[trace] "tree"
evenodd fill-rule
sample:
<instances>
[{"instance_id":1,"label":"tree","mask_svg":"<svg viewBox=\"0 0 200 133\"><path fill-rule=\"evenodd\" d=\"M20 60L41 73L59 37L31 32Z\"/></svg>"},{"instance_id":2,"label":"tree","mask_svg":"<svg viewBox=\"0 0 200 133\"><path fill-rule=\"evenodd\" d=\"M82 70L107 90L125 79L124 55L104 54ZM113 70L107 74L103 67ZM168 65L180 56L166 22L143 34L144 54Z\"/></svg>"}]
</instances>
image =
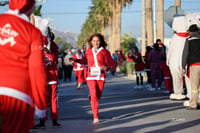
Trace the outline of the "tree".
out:
<instances>
[{"instance_id":1,"label":"tree","mask_svg":"<svg viewBox=\"0 0 200 133\"><path fill-rule=\"evenodd\" d=\"M131 49L135 46L136 46L137 41L136 38L130 36L132 35L126 33L122 36L121 40L120 45L121 43L120 49L124 50L125 55L127 55L129 49Z\"/></svg>"},{"instance_id":2,"label":"tree","mask_svg":"<svg viewBox=\"0 0 200 133\"><path fill-rule=\"evenodd\" d=\"M120 49L120 45L121 31L121 16L122 8L128 4L128 5L132 3L132 0L110 0L110 8L112 12L112 19L110 19L110 26L113 26L109 29L111 30L110 33L112 38L110 38L110 43L113 43L111 44L110 45L110 51L113 52L118 49Z\"/></svg>"},{"instance_id":3,"label":"tree","mask_svg":"<svg viewBox=\"0 0 200 133\"><path fill-rule=\"evenodd\" d=\"M163 19L164 11L164 0L158 0L158 4L157 2L158 7L157 10L158 8L157 15L157 38L162 39L160 40L164 41L164 17Z\"/></svg>"},{"instance_id":4,"label":"tree","mask_svg":"<svg viewBox=\"0 0 200 133\"><path fill-rule=\"evenodd\" d=\"M146 6L147 18L146 22L147 20L147 45L152 45L154 43L153 38L153 27L152 12L152 0L147 0L147 6L146 4L147 8Z\"/></svg>"},{"instance_id":5,"label":"tree","mask_svg":"<svg viewBox=\"0 0 200 133\"><path fill-rule=\"evenodd\" d=\"M72 45L64 41L59 37L56 37L55 42L58 46L59 44L59 52L61 53L65 53L65 50L67 49L71 49L74 47L70 46ZM60 46L61 44L61 48Z\"/></svg>"},{"instance_id":6,"label":"tree","mask_svg":"<svg viewBox=\"0 0 200 133\"><path fill-rule=\"evenodd\" d=\"M145 55L146 47L147 44L146 43L147 40L145 39L147 39L146 34L147 30L146 29L146 0L142 0L142 51L141 49L142 53L141 51L142 55Z\"/></svg>"}]
</instances>

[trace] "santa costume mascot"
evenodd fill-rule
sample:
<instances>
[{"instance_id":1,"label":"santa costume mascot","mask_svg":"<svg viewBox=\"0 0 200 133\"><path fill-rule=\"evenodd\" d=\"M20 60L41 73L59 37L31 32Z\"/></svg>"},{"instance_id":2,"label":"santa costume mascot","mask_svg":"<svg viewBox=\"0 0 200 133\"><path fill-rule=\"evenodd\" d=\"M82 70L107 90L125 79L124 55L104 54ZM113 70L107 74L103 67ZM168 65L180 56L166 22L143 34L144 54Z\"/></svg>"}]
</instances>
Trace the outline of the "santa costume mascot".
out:
<instances>
[{"instance_id":1,"label":"santa costume mascot","mask_svg":"<svg viewBox=\"0 0 200 133\"><path fill-rule=\"evenodd\" d=\"M33 0L9 0L9 8L10 10L6 13L0 15L0 55L0 95L1 129L1 133L28 133L30 129L34 126L34 105L36 108L36 112L37 116L41 118L45 116L47 108L47 90L46 92L47 83L43 59L42 43L41 32L33 26L30 22L29 17L34 7L35 1Z\"/></svg>"},{"instance_id":2,"label":"santa costume mascot","mask_svg":"<svg viewBox=\"0 0 200 133\"><path fill-rule=\"evenodd\" d=\"M185 16L181 15L180 16L176 16L174 17L172 27L174 31L174 35L173 35L170 43L168 48L167 57L167 65L169 66L173 81L173 89L174 93L170 94L170 99L175 100L183 100L187 97L184 94L183 83L182 64L182 54L186 39L189 35L186 31L187 31L186 26Z\"/></svg>"}]
</instances>

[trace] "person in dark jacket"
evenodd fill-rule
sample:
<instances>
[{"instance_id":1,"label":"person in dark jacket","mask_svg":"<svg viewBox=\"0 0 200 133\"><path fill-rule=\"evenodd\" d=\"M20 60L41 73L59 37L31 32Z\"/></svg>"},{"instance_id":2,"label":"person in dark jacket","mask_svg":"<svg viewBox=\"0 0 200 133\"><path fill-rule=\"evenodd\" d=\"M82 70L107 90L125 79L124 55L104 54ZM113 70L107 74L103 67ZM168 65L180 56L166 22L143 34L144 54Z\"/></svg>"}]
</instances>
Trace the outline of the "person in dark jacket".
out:
<instances>
[{"instance_id":1,"label":"person in dark jacket","mask_svg":"<svg viewBox=\"0 0 200 133\"><path fill-rule=\"evenodd\" d=\"M162 51L161 51L159 46L158 43L155 43L153 47L154 47L149 54L148 61L150 63L151 75L151 88L147 89L150 91L155 91L156 78L157 80L158 78L158 84L157 89L159 90L161 89L162 79L162 70L160 68L162 57L164 56Z\"/></svg>"},{"instance_id":2,"label":"person in dark jacket","mask_svg":"<svg viewBox=\"0 0 200 133\"><path fill-rule=\"evenodd\" d=\"M189 102L189 106L187 106L187 109L192 110L197 109L198 107L199 92L198 89L200 86L200 50L200 35L199 30L196 24L189 26L189 31L190 35L186 40L182 56L182 64L183 72L187 71L185 70L186 64L188 64L190 72L189 77L190 77L191 91L191 97Z\"/></svg>"}]
</instances>

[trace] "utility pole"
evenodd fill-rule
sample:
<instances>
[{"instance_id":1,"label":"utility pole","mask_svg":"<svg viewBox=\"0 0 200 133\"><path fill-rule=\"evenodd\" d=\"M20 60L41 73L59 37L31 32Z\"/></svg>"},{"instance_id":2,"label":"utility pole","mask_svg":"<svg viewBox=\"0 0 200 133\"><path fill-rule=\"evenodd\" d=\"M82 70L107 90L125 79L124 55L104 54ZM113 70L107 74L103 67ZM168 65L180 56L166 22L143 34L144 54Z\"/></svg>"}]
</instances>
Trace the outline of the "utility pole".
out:
<instances>
[{"instance_id":1,"label":"utility pole","mask_svg":"<svg viewBox=\"0 0 200 133\"><path fill-rule=\"evenodd\" d=\"M153 27L154 37L153 35L154 39L154 44L156 42L157 34L157 29L156 16L157 16L156 13L156 0L153 0ZM158 0L158 1L159 1L160 0Z\"/></svg>"}]
</instances>

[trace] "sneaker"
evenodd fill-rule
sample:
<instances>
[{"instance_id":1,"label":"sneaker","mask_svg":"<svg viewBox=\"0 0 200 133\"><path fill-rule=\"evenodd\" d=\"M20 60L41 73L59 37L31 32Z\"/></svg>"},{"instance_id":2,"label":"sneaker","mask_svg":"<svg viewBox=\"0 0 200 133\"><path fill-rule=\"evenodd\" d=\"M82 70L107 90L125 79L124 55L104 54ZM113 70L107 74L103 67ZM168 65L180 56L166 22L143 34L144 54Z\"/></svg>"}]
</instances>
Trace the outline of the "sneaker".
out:
<instances>
[{"instance_id":1,"label":"sneaker","mask_svg":"<svg viewBox=\"0 0 200 133\"><path fill-rule=\"evenodd\" d=\"M184 100L183 105L184 107L188 107L190 105L189 100L185 101Z\"/></svg>"},{"instance_id":2,"label":"sneaker","mask_svg":"<svg viewBox=\"0 0 200 133\"><path fill-rule=\"evenodd\" d=\"M152 87L148 88L148 91L155 91L156 89Z\"/></svg>"},{"instance_id":3,"label":"sneaker","mask_svg":"<svg viewBox=\"0 0 200 133\"><path fill-rule=\"evenodd\" d=\"M57 120L58 119L53 119L52 122L53 123L52 126L55 127L60 127L62 125L58 123Z\"/></svg>"},{"instance_id":4,"label":"sneaker","mask_svg":"<svg viewBox=\"0 0 200 133\"><path fill-rule=\"evenodd\" d=\"M93 124L98 124L99 123L99 119L94 119L93 122Z\"/></svg>"},{"instance_id":5,"label":"sneaker","mask_svg":"<svg viewBox=\"0 0 200 133\"><path fill-rule=\"evenodd\" d=\"M163 90L162 93L170 94L169 93L171 92L168 90Z\"/></svg>"},{"instance_id":6,"label":"sneaker","mask_svg":"<svg viewBox=\"0 0 200 133\"><path fill-rule=\"evenodd\" d=\"M159 91L162 89L159 87L156 89Z\"/></svg>"}]
</instances>

